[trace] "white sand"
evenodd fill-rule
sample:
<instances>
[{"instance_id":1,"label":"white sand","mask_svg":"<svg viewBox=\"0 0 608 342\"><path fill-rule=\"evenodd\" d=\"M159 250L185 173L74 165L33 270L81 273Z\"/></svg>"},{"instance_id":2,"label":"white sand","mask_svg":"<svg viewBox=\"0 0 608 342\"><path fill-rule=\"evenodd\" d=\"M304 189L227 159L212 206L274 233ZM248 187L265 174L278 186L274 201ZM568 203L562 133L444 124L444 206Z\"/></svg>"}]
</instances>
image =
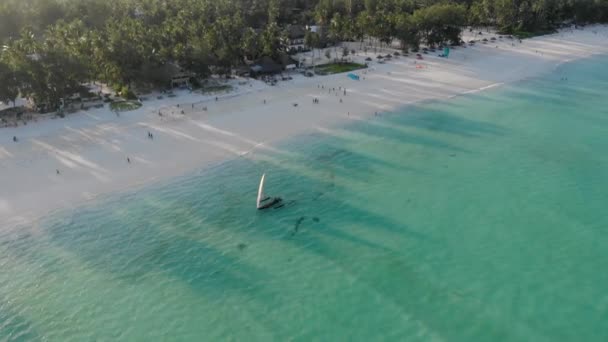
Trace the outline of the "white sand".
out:
<instances>
[{"instance_id":1,"label":"white sand","mask_svg":"<svg viewBox=\"0 0 608 342\"><path fill-rule=\"evenodd\" d=\"M249 151L271 147L272 143L299 134L328 128L340 122L366 117L377 111L387 111L425 99L443 99L531 77L553 70L559 63L608 52L608 26L589 26L582 30L566 31L556 34L523 41L503 39L467 48L453 49L449 59L438 58L435 54L423 55L425 59L416 63L413 57L401 58L379 65L375 58L366 74L357 72L364 80L352 81L344 74L310 78L300 76L272 87L256 81L249 85L240 85L235 93L221 97L217 102L211 97L181 92L177 98L145 101L141 109L116 116L106 108L74 114L64 119L45 120L14 128L0 128L0 227L8 227L23 223L29 223L52 211L72 208L101 195L129 189L181 175L214 162L238 156L246 157ZM327 88L346 86L347 96L328 95ZM147 138L147 131L154 133L154 141ZM166 113L162 118L158 116L159 107ZM13 143L12 136L19 137L19 143ZM479 38L491 38L491 34L486 33ZM321 104L311 103L316 96ZM355 56L356 60L363 61L364 56ZM323 84L326 89L318 89L317 84ZM473 38L466 32L465 41ZM192 110L191 103L196 103L196 110ZM179 114L183 107L187 115ZM251 177L257 182L258 174ZM206 105L209 111L200 110Z\"/></svg>"}]
</instances>

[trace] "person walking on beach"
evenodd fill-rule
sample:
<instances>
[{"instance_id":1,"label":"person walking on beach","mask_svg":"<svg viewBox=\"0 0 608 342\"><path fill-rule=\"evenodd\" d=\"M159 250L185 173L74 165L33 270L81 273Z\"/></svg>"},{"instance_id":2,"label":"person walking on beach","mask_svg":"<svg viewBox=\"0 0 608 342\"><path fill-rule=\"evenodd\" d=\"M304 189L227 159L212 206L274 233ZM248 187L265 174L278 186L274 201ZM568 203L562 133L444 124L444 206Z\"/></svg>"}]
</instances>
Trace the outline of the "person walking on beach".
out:
<instances>
[{"instance_id":1,"label":"person walking on beach","mask_svg":"<svg viewBox=\"0 0 608 342\"><path fill-rule=\"evenodd\" d=\"M57 169L56 170L56 174L59 175L60 175L60 171Z\"/></svg>"},{"instance_id":2,"label":"person walking on beach","mask_svg":"<svg viewBox=\"0 0 608 342\"><path fill-rule=\"evenodd\" d=\"M16 136L13 136L13 141L15 142L19 141L18 140Z\"/></svg>"},{"instance_id":3,"label":"person walking on beach","mask_svg":"<svg viewBox=\"0 0 608 342\"><path fill-rule=\"evenodd\" d=\"M131 161L129 157L128 158L127 156L127 161L130 165Z\"/></svg>"}]
</instances>

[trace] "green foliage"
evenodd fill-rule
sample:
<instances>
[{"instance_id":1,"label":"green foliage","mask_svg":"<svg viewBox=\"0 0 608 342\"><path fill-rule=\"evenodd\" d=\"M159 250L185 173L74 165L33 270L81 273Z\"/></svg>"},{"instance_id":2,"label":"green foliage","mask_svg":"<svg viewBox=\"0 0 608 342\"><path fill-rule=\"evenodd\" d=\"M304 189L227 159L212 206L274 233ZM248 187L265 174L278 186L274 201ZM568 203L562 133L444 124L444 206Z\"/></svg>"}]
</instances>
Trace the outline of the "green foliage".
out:
<instances>
[{"instance_id":1,"label":"green foliage","mask_svg":"<svg viewBox=\"0 0 608 342\"><path fill-rule=\"evenodd\" d=\"M120 90L120 96L127 100L137 100L137 97L133 91L127 86L123 86Z\"/></svg>"},{"instance_id":2,"label":"green foliage","mask_svg":"<svg viewBox=\"0 0 608 342\"><path fill-rule=\"evenodd\" d=\"M406 51L410 48L415 49L419 48L421 37L420 33L418 29L418 25L415 20L412 16L406 13L401 13L403 14L398 14L393 17L395 30L395 36L400 42L402 51Z\"/></svg>"},{"instance_id":3,"label":"green foliage","mask_svg":"<svg viewBox=\"0 0 608 342\"><path fill-rule=\"evenodd\" d=\"M461 27L466 23L466 11L465 6L446 3L440 3L424 8L420 9L414 12L413 19L417 26L425 42L431 46L447 42L458 43L460 40Z\"/></svg>"},{"instance_id":4,"label":"green foliage","mask_svg":"<svg viewBox=\"0 0 608 342\"><path fill-rule=\"evenodd\" d=\"M333 74L340 73L348 72L360 69L366 68L366 65L362 64L354 63L331 63L329 64L320 65L316 67L316 73L323 75Z\"/></svg>"},{"instance_id":5,"label":"green foliage","mask_svg":"<svg viewBox=\"0 0 608 342\"><path fill-rule=\"evenodd\" d=\"M14 102L19 94L19 85L15 71L8 65L0 61L0 80L2 80L0 83L0 101L7 103Z\"/></svg>"},{"instance_id":6,"label":"green foliage","mask_svg":"<svg viewBox=\"0 0 608 342\"><path fill-rule=\"evenodd\" d=\"M122 112L127 111L131 111L139 108L143 105L140 102L136 101L118 101L110 103L110 107L112 111Z\"/></svg>"},{"instance_id":7,"label":"green foliage","mask_svg":"<svg viewBox=\"0 0 608 342\"><path fill-rule=\"evenodd\" d=\"M304 25L315 24L323 27L317 32L307 32L304 39L313 56L328 43L338 43L345 40L362 42L366 39L388 45L395 39L399 41L403 50L417 50L421 42L431 45L459 42L462 28L466 26L496 26L503 32L524 37L548 32L567 19L578 23L595 22L608 22L608 0L422 0L171 0L1 0L0 5L0 42L5 47L0 53L0 101L9 102L21 94L50 109L57 108L63 99L71 96L85 81L98 80L109 84L166 86L172 76L166 65L176 65L201 77L206 77L212 73L227 74L246 59L254 60L263 56L278 57L285 49L287 24Z\"/></svg>"}]
</instances>

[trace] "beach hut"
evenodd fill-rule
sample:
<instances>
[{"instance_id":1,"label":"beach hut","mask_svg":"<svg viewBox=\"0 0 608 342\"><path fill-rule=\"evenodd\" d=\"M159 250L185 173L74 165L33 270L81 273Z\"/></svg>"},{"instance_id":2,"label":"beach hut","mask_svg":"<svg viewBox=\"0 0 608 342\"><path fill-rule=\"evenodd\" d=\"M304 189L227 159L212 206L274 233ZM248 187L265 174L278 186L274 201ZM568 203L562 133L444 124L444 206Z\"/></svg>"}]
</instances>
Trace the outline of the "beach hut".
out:
<instances>
[{"instance_id":1,"label":"beach hut","mask_svg":"<svg viewBox=\"0 0 608 342\"><path fill-rule=\"evenodd\" d=\"M190 86L190 79L196 76L195 75L195 74L191 72L185 71L181 71L176 73L171 77L171 87L185 88Z\"/></svg>"},{"instance_id":2,"label":"beach hut","mask_svg":"<svg viewBox=\"0 0 608 342\"><path fill-rule=\"evenodd\" d=\"M287 35L285 43L288 52L294 53L302 51L305 49L305 35L307 31L306 27L301 25L288 25L285 30Z\"/></svg>"},{"instance_id":3,"label":"beach hut","mask_svg":"<svg viewBox=\"0 0 608 342\"><path fill-rule=\"evenodd\" d=\"M282 66L274 61L271 57L265 56L256 61L250 68L252 75L269 74L274 74L278 73L282 71Z\"/></svg>"},{"instance_id":4,"label":"beach hut","mask_svg":"<svg viewBox=\"0 0 608 342\"><path fill-rule=\"evenodd\" d=\"M298 61L297 61L287 54L285 53L280 53L277 60L278 64L280 64L284 70L292 70L296 69L298 65Z\"/></svg>"}]
</instances>

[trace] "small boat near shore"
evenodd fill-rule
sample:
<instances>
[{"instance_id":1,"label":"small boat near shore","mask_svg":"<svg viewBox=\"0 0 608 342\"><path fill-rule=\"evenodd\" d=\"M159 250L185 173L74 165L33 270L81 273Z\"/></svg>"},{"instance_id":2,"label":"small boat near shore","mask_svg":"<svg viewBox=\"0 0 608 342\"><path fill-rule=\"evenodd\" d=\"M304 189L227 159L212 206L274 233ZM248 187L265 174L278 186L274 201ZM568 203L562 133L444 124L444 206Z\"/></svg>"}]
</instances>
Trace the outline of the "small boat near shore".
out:
<instances>
[{"instance_id":1,"label":"small boat near shore","mask_svg":"<svg viewBox=\"0 0 608 342\"><path fill-rule=\"evenodd\" d=\"M270 197L264 195L264 191L265 173L264 173L261 178L259 186L257 198L256 203L256 210L262 210L270 208L281 205L283 201L281 197Z\"/></svg>"}]
</instances>

